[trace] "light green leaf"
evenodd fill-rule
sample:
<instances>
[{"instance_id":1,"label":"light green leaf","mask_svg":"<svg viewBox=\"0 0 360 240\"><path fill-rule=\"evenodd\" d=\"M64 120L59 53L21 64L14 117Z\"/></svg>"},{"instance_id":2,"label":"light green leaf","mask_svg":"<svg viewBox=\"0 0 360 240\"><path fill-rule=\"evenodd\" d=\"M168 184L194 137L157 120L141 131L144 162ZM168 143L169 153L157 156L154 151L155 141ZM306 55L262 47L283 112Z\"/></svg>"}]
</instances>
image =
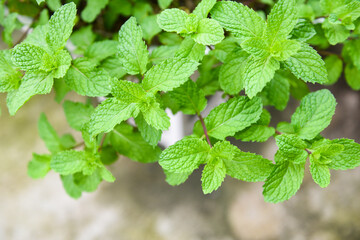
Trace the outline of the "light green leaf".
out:
<instances>
[{"instance_id":1,"label":"light green leaf","mask_svg":"<svg viewBox=\"0 0 360 240\"><path fill-rule=\"evenodd\" d=\"M297 15L296 0L279 0L273 7L267 19L267 25L265 35L266 39L269 41L270 47L274 44L276 40L284 39L289 35L295 26L297 22L298 14Z\"/></svg>"},{"instance_id":2,"label":"light green leaf","mask_svg":"<svg viewBox=\"0 0 360 240\"><path fill-rule=\"evenodd\" d=\"M193 14L197 15L200 19L207 18L208 15L211 10L215 4L216 2L216 0L202 0L204 1L200 1L200 2L197 6L193 12Z\"/></svg>"},{"instance_id":3,"label":"light green leaf","mask_svg":"<svg viewBox=\"0 0 360 240\"><path fill-rule=\"evenodd\" d=\"M109 2L109 0L87 0L87 4L83 11L81 13L81 17L84 21L89 23L93 22L100 13L102 9L104 9Z\"/></svg>"},{"instance_id":4,"label":"light green leaf","mask_svg":"<svg viewBox=\"0 0 360 240\"><path fill-rule=\"evenodd\" d=\"M146 17L140 22L143 32L143 37L147 42L151 43L151 40L162 31L157 22L157 16L155 15L151 15Z\"/></svg>"},{"instance_id":5,"label":"light green leaf","mask_svg":"<svg viewBox=\"0 0 360 240\"><path fill-rule=\"evenodd\" d=\"M305 42L310 39L315 35L316 35L316 32L314 27L310 21L303 19L299 19L293 30L290 35L291 35L291 39L294 39L298 41Z\"/></svg>"},{"instance_id":6,"label":"light green leaf","mask_svg":"<svg viewBox=\"0 0 360 240\"><path fill-rule=\"evenodd\" d=\"M39 5L44 2L46 1L44 0L36 0L37 4Z\"/></svg>"},{"instance_id":7,"label":"light green leaf","mask_svg":"<svg viewBox=\"0 0 360 240\"><path fill-rule=\"evenodd\" d=\"M144 140L139 132L135 131L133 127L124 123L116 126L114 130L110 133L110 139L111 143L117 152L123 155L128 157L133 160L143 163L149 163L158 161L161 150L158 146L155 147L151 145Z\"/></svg>"},{"instance_id":8,"label":"light green leaf","mask_svg":"<svg viewBox=\"0 0 360 240\"><path fill-rule=\"evenodd\" d=\"M201 179L203 192L204 194L208 194L218 189L221 185L225 178L226 174L226 169L223 161L215 158L208 162L204 168Z\"/></svg>"},{"instance_id":9,"label":"light green leaf","mask_svg":"<svg viewBox=\"0 0 360 240\"><path fill-rule=\"evenodd\" d=\"M305 164L295 164L289 161L286 161L280 164L276 164L272 172L265 182L263 186L263 194L266 202L278 203L290 199L298 190L303 180Z\"/></svg>"},{"instance_id":10,"label":"light green leaf","mask_svg":"<svg viewBox=\"0 0 360 240\"><path fill-rule=\"evenodd\" d=\"M284 61L286 60L293 55L296 54L301 47L301 43L295 40L291 40L285 39L287 40L277 41L276 41L271 49L271 54L276 60L280 61Z\"/></svg>"},{"instance_id":11,"label":"light green leaf","mask_svg":"<svg viewBox=\"0 0 360 240\"><path fill-rule=\"evenodd\" d=\"M176 106L178 110L180 110L185 114L200 114L205 108L207 104L207 100L206 99L203 91L197 87L196 83L191 80L189 80L179 87L170 92L168 92L169 97L174 101Z\"/></svg>"},{"instance_id":12,"label":"light green leaf","mask_svg":"<svg viewBox=\"0 0 360 240\"><path fill-rule=\"evenodd\" d=\"M324 62L321 57L313 48L308 45L303 43L299 51L284 62L286 67L297 77L307 82L324 84L328 82L327 73Z\"/></svg>"},{"instance_id":13,"label":"light green leaf","mask_svg":"<svg viewBox=\"0 0 360 240\"><path fill-rule=\"evenodd\" d=\"M350 31L344 26L340 24L334 24L330 23L328 19L324 19L326 20L322 23L322 27L324 30L325 35L331 45L335 45L339 43L344 42L350 35Z\"/></svg>"},{"instance_id":14,"label":"light green leaf","mask_svg":"<svg viewBox=\"0 0 360 240\"><path fill-rule=\"evenodd\" d=\"M211 11L211 17L220 23L220 25L228 31L235 35L234 36L243 40L254 37L262 37L265 29L266 25L265 21L253 10L242 4L230 1L224 1L220 2L217 2Z\"/></svg>"},{"instance_id":15,"label":"light green leaf","mask_svg":"<svg viewBox=\"0 0 360 240\"><path fill-rule=\"evenodd\" d=\"M299 137L303 139L310 140L314 138L323 130L330 124L332 117L335 113L336 101L334 97L329 90L324 89L309 94L303 98L299 106L294 113L291 118L291 123L294 127L296 133Z\"/></svg>"},{"instance_id":16,"label":"light green leaf","mask_svg":"<svg viewBox=\"0 0 360 240\"><path fill-rule=\"evenodd\" d=\"M55 11L61 7L61 5L62 5L60 0L46 0L48 7L53 11Z\"/></svg>"},{"instance_id":17,"label":"light green leaf","mask_svg":"<svg viewBox=\"0 0 360 240\"><path fill-rule=\"evenodd\" d=\"M54 74L54 78L60 78L64 77L71 64L72 58L70 54L66 50L62 50L58 52L58 53L55 57L55 65Z\"/></svg>"},{"instance_id":18,"label":"light green leaf","mask_svg":"<svg viewBox=\"0 0 360 240\"><path fill-rule=\"evenodd\" d=\"M11 56L10 51L6 50L2 50L1 52L0 50L0 92L9 92L15 90L19 87L22 75L20 71L15 66L11 60Z\"/></svg>"},{"instance_id":19,"label":"light green leaf","mask_svg":"<svg viewBox=\"0 0 360 240\"><path fill-rule=\"evenodd\" d=\"M33 70L40 70L40 69L48 71L52 69L47 68L46 61L46 56L51 57L43 48L33 45L27 43L23 43L23 44L18 45L13 49L12 54L12 59L15 65L21 69L26 71Z\"/></svg>"},{"instance_id":20,"label":"light green leaf","mask_svg":"<svg viewBox=\"0 0 360 240\"><path fill-rule=\"evenodd\" d=\"M49 21L49 30L46 35L46 40L51 49L56 53L60 49L62 49L65 45L67 40L70 36L72 32L73 27L75 23L76 11L76 7L75 3L71 2L72 3L65 4L54 13Z\"/></svg>"},{"instance_id":21,"label":"light green leaf","mask_svg":"<svg viewBox=\"0 0 360 240\"><path fill-rule=\"evenodd\" d=\"M90 119L91 114L94 112L94 107L91 105L78 102L65 101L63 105L64 110L67 121L72 128L76 130L81 131L84 124L88 122Z\"/></svg>"},{"instance_id":22,"label":"light green leaf","mask_svg":"<svg viewBox=\"0 0 360 240\"><path fill-rule=\"evenodd\" d=\"M92 31L92 27L93 26L89 25L85 27L83 27L73 33L70 38L70 41L77 47L75 51L76 53L83 54L86 49L94 42L96 38L96 34Z\"/></svg>"},{"instance_id":23,"label":"light green leaf","mask_svg":"<svg viewBox=\"0 0 360 240\"><path fill-rule=\"evenodd\" d=\"M216 21L212 19L205 18L200 21L198 26L197 31L192 37L197 43L205 45L214 45L220 43L224 38L224 32L220 24Z\"/></svg>"},{"instance_id":24,"label":"light green leaf","mask_svg":"<svg viewBox=\"0 0 360 240\"><path fill-rule=\"evenodd\" d=\"M161 139L162 134L162 130L158 130L147 123L144 118L142 114L140 114L135 118L135 122L138 128L140 133L144 140L150 144L151 146L155 147Z\"/></svg>"},{"instance_id":25,"label":"light green leaf","mask_svg":"<svg viewBox=\"0 0 360 240\"><path fill-rule=\"evenodd\" d=\"M181 184L185 182L188 178L192 172L186 173L176 173L170 172L165 170L164 172L166 176L166 182L170 185L172 186L176 186Z\"/></svg>"},{"instance_id":26,"label":"light green leaf","mask_svg":"<svg viewBox=\"0 0 360 240\"><path fill-rule=\"evenodd\" d=\"M246 94L251 98L257 95L257 93L261 92L268 82L273 78L275 73L280 67L279 62L270 56L266 58L258 58L251 56L247 62L245 68L244 78L245 78L244 82L245 90Z\"/></svg>"},{"instance_id":27,"label":"light green leaf","mask_svg":"<svg viewBox=\"0 0 360 240\"><path fill-rule=\"evenodd\" d=\"M320 3L321 7L325 13L331 13L336 9L344 5L345 1L343 0L320 0Z\"/></svg>"},{"instance_id":28,"label":"light green leaf","mask_svg":"<svg viewBox=\"0 0 360 240\"><path fill-rule=\"evenodd\" d=\"M101 133L108 132L112 130L116 125L132 117L136 117L138 115L139 111L135 104L130 104L122 102L114 98L109 98L103 102L96 108L94 112L91 116L89 124L89 131L91 136L95 136Z\"/></svg>"},{"instance_id":29,"label":"light green leaf","mask_svg":"<svg viewBox=\"0 0 360 240\"><path fill-rule=\"evenodd\" d=\"M145 90L149 92L164 91L170 91L175 88L185 83L198 67L199 63L193 60L182 58L173 58L164 61L158 65L154 66L146 73L142 83Z\"/></svg>"},{"instance_id":30,"label":"light green leaf","mask_svg":"<svg viewBox=\"0 0 360 240\"><path fill-rule=\"evenodd\" d=\"M346 81L350 87L354 90L360 90L360 70L356 67L351 64L346 64L345 71L345 75Z\"/></svg>"},{"instance_id":31,"label":"light green leaf","mask_svg":"<svg viewBox=\"0 0 360 240\"><path fill-rule=\"evenodd\" d=\"M100 174L99 169L96 169L93 173L85 175L81 173L74 174L74 181L77 186L82 190L80 191L90 192L94 192L98 187L101 182L102 178L102 177Z\"/></svg>"},{"instance_id":32,"label":"light green leaf","mask_svg":"<svg viewBox=\"0 0 360 240\"><path fill-rule=\"evenodd\" d=\"M350 139L336 139L331 141L332 144L340 144L344 146L344 148L342 152L337 155L329 157L331 159L331 163L328 164L329 169L342 170L352 169L359 166L360 164L360 144L357 143Z\"/></svg>"},{"instance_id":33,"label":"light green leaf","mask_svg":"<svg viewBox=\"0 0 360 240\"><path fill-rule=\"evenodd\" d=\"M158 15L157 21L159 26L164 30L168 32L184 33L186 30L186 19L188 18L188 14L184 11L179 9L174 8L172 9L168 9L162 12Z\"/></svg>"},{"instance_id":34,"label":"light green leaf","mask_svg":"<svg viewBox=\"0 0 360 240\"><path fill-rule=\"evenodd\" d=\"M226 173L230 176L237 179L244 181L251 182L255 182L264 181L269 175L272 171L274 166L271 161L263 158L262 156L247 152L241 152L239 149L234 155L233 159L223 159L226 167Z\"/></svg>"},{"instance_id":35,"label":"light green leaf","mask_svg":"<svg viewBox=\"0 0 360 240\"><path fill-rule=\"evenodd\" d=\"M158 5L159 5L161 9L165 9L169 7L173 0L158 0Z\"/></svg>"},{"instance_id":36,"label":"light green leaf","mask_svg":"<svg viewBox=\"0 0 360 240\"><path fill-rule=\"evenodd\" d=\"M22 24L18 21L17 16L18 18L18 13L12 13L8 14L1 24L4 28L2 32L2 37L5 43L7 43L10 48L13 44L13 42L12 33L13 33L15 29L20 28Z\"/></svg>"},{"instance_id":37,"label":"light green leaf","mask_svg":"<svg viewBox=\"0 0 360 240\"><path fill-rule=\"evenodd\" d=\"M84 56L92 60L95 60L99 62L107 58L116 54L118 47L119 43L117 41L111 40L105 40L103 41L99 41L92 44L87 48L84 54Z\"/></svg>"},{"instance_id":38,"label":"light green leaf","mask_svg":"<svg viewBox=\"0 0 360 240\"><path fill-rule=\"evenodd\" d=\"M305 150L307 146L305 142L295 135L281 134L283 135L279 135L274 139L276 139L276 143L279 148L275 156L275 159L276 163L280 163L284 161L290 161L294 163L299 164L305 163L308 156L308 154L306 150Z\"/></svg>"},{"instance_id":39,"label":"light green leaf","mask_svg":"<svg viewBox=\"0 0 360 240\"><path fill-rule=\"evenodd\" d=\"M40 155L33 153L33 158L28 164L28 168L27 172L30 177L34 179L44 178L46 175L50 170L50 165L51 155Z\"/></svg>"},{"instance_id":40,"label":"light green leaf","mask_svg":"<svg viewBox=\"0 0 360 240\"><path fill-rule=\"evenodd\" d=\"M139 73L144 74L146 71L146 66L148 62L149 53L148 53L146 45L142 38L143 34L141 27L137 25L136 18L132 17L123 24L119 32L119 54L121 62L125 70L130 74L134 75Z\"/></svg>"},{"instance_id":41,"label":"light green leaf","mask_svg":"<svg viewBox=\"0 0 360 240\"><path fill-rule=\"evenodd\" d=\"M153 99L150 99L150 101L140 106L141 111L146 122L151 126L158 130L167 130L170 126L170 119L166 113L161 107L160 109L160 104Z\"/></svg>"},{"instance_id":42,"label":"light green leaf","mask_svg":"<svg viewBox=\"0 0 360 240\"><path fill-rule=\"evenodd\" d=\"M69 150L67 151L59 152L53 156L51 161L50 164L51 169L63 175L67 175L72 174L83 171L86 167L88 163L86 152L82 151Z\"/></svg>"},{"instance_id":43,"label":"light green leaf","mask_svg":"<svg viewBox=\"0 0 360 240\"><path fill-rule=\"evenodd\" d=\"M346 41L344 45L344 47L343 51L347 52L349 56L352 61L352 64L358 68L360 71L360 41L359 39L355 39L355 40Z\"/></svg>"},{"instance_id":44,"label":"light green leaf","mask_svg":"<svg viewBox=\"0 0 360 240\"><path fill-rule=\"evenodd\" d=\"M20 87L16 90L9 93L7 97L7 104L9 111L10 115L14 115L20 107L24 104L33 96L39 94L46 94L50 93L53 85L53 75L43 72L38 72L28 71L23 78Z\"/></svg>"},{"instance_id":45,"label":"light green leaf","mask_svg":"<svg viewBox=\"0 0 360 240\"><path fill-rule=\"evenodd\" d=\"M58 151L64 150L61 144L60 139L58 135L54 129L48 121L46 116L42 113L39 120L38 125L38 129L40 138L43 140L48 150L53 153L60 152Z\"/></svg>"},{"instance_id":46,"label":"light green leaf","mask_svg":"<svg viewBox=\"0 0 360 240\"><path fill-rule=\"evenodd\" d=\"M192 43L190 47L190 45L185 44L185 41L182 42L183 47L181 51L180 50L178 51L179 47L180 46L175 45L175 46L162 45L155 48L152 52L150 57L150 61L154 64L158 64L167 59L174 57L177 52L178 55L179 53L180 57L185 57L192 56ZM187 38L192 42L196 44L191 38ZM202 45L198 44L196 45L207 48L206 47ZM200 53L197 50L196 53ZM205 55L205 51L204 49L204 53Z\"/></svg>"},{"instance_id":47,"label":"light green leaf","mask_svg":"<svg viewBox=\"0 0 360 240\"><path fill-rule=\"evenodd\" d=\"M262 38L258 37L254 38L250 38L246 40L241 43L241 47L248 53L257 57L258 58L267 58L270 54L270 47L266 41Z\"/></svg>"},{"instance_id":48,"label":"light green leaf","mask_svg":"<svg viewBox=\"0 0 360 240\"><path fill-rule=\"evenodd\" d=\"M195 42L191 37L186 37L182 42L180 46L175 53L174 56L180 58L188 58L192 60L199 61L201 61L205 54L206 46L203 45ZM163 46L161 47L165 47L167 46Z\"/></svg>"},{"instance_id":49,"label":"light green leaf","mask_svg":"<svg viewBox=\"0 0 360 240\"><path fill-rule=\"evenodd\" d=\"M104 167L100 167L99 170L100 174L102 178L103 179L108 182L114 182L116 179L115 178L109 170Z\"/></svg>"},{"instance_id":50,"label":"light green leaf","mask_svg":"<svg viewBox=\"0 0 360 240\"><path fill-rule=\"evenodd\" d=\"M166 170L176 173L187 173L191 172L197 168L198 168L200 164L205 162L208 156L210 150L210 146L203 140L195 138L186 138L188 139L183 139L175 143L175 144L164 150L160 156L159 164Z\"/></svg>"},{"instance_id":51,"label":"light green leaf","mask_svg":"<svg viewBox=\"0 0 360 240\"><path fill-rule=\"evenodd\" d=\"M68 86L79 94L81 95L94 97L97 96L107 96L110 92L110 77L108 73L104 70L95 67L95 66L91 61L86 58L78 58L73 61L71 66L67 72L64 78L65 81Z\"/></svg>"},{"instance_id":52,"label":"light green leaf","mask_svg":"<svg viewBox=\"0 0 360 240\"><path fill-rule=\"evenodd\" d=\"M146 97L146 93L140 84L139 84L125 80L114 80L112 86L112 91L111 91L114 97L115 97L119 100L126 103L141 103Z\"/></svg>"},{"instance_id":53,"label":"light green leaf","mask_svg":"<svg viewBox=\"0 0 360 240\"><path fill-rule=\"evenodd\" d=\"M328 84L333 84L337 82L340 77L343 70L343 65L342 61L338 56L334 55L330 55L324 59L326 69L327 69L328 76L329 82L328 80Z\"/></svg>"},{"instance_id":54,"label":"light green leaf","mask_svg":"<svg viewBox=\"0 0 360 240\"><path fill-rule=\"evenodd\" d=\"M215 138L222 140L229 136L233 136L237 132L242 130L254 123L259 119L262 111L262 107L261 100L258 98L249 99L249 98L242 96L241 97L233 98L225 103L221 104L213 109L205 119L205 122L209 135Z\"/></svg>"},{"instance_id":55,"label":"light green leaf","mask_svg":"<svg viewBox=\"0 0 360 240\"><path fill-rule=\"evenodd\" d=\"M81 197L82 193L81 189L74 183L74 179L73 175L65 175L67 176L61 175L61 179L63 184L63 186L68 195L75 199L77 199Z\"/></svg>"},{"instance_id":56,"label":"light green leaf","mask_svg":"<svg viewBox=\"0 0 360 240\"><path fill-rule=\"evenodd\" d=\"M314 161L312 155L310 155L310 171L313 179L315 183L317 183L320 187L324 188L327 187L330 183L330 172L328 166L322 164L318 164L315 162Z\"/></svg>"}]
</instances>

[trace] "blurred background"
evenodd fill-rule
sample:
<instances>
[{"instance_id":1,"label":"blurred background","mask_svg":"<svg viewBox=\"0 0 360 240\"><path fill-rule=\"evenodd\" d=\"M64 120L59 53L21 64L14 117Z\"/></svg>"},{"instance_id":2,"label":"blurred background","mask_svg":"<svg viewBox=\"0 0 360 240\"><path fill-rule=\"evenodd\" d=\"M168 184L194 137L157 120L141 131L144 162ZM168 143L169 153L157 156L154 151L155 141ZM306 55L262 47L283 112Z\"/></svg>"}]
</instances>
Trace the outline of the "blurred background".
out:
<instances>
[{"instance_id":1,"label":"blurred background","mask_svg":"<svg viewBox=\"0 0 360 240\"><path fill-rule=\"evenodd\" d=\"M37 122L41 112L46 114L50 122L60 135L70 132L79 137L67 126L62 106L56 103L53 94L33 97L14 117L10 117L6 109L5 94L0 94L0 105L2 110L0 124L0 240L22 240L27 239L50 240L74 239L79 240L107 239L130 240L270 240L315 240L360 239L360 168L347 171L332 171L331 184L326 189L322 189L313 182L307 167L304 181L298 193L287 202L276 204L265 203L262 196L262 183L246 183L227 177L220 189L212 194L204 196L201 189L201 171L197 170L185 183L177 187L171 187L165 181L165 177L159 164L141 164L122 157L109 168L116 178L115 183L102 183L96 192L84 195L78 200L71 199L65 192L58 174L51 172L43 180L33 180L27 176L27 164L32 157L32 152L48 153L37 132ZM338 102L336 113L331 125L326 129L324 135L329 138L352 138L360 143L360 94L352 90L341 80L330 88ZM268 143L248 144L242 143L239 147L244 151L252 151L272 159L277 149L272 138ZM270 108L273 127L280 121L288 121L299 103L292 100L283 113ZM191 132L193 120L175 116L183 122L183 132ZM77 101L86 100L74 94L70 94L65 98ZM212 99L210 104L219 105L218 99ZM20 31L13 35L16 40L21 37ZM7 48L4 43L0 42L0 49Z\"/></svg>"}]
</instances>

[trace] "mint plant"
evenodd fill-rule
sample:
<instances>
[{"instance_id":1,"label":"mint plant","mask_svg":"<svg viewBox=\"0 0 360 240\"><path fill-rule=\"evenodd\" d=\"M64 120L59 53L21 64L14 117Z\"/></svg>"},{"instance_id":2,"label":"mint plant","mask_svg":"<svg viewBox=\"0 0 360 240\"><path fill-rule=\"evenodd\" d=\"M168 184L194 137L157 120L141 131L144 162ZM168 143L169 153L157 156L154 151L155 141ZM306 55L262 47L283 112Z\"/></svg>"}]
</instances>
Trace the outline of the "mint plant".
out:
<instances>
[{"instance_id":1,"label":"mint plant","mask_svg":"<svg viewBox=\"0 0 360 240\"><path fill-rule=\"evenodd\" d=\"M80 1L41 0L21 2L10 0L1 2L0 24L4 27L3 40L12 48L0 51L0 91L7 94L7 105L10 115L14 115L33 95L48 94L54 89L56 101L62 104L69 126L82 134L83 141L77 143L70 133L59 137L43 113L38 121L39 134L50 154L34 154L28 166L28 175L33 178L43 178L51 170L59 174L66 192L73 198L79 198L83 192L94 192L102 181L113 182L115 178L106 166L115 163L119 154L141 163L159 163L170 185L181 185L194 171L202 166L202 188L205 195L217 190L227 176L248 182L264 182L263 191L265 201L276 203L288 200L299 190L304 177L305 165L309 161L312 178L321 188L330 184L330 170L345 170L360 166L360 145L350 139L327 139L320 134L330 125L337 103L331 92L326 89L310 92L307 84L328 85L336 83L343 72L348 85L355 90L360 90L360 18L360 1L356 0L287 0L254 2L250 7L234 1L201 0L194 10L179 6L179 1L159 0L157 5L147 1L118 0ZM192 133L164 150L158 145L164 131L170 128L170 119L165 110L198 117ZM275 138L278 149L272 161L254 153L245 152L233 144L235 140L246 142L266 142L271 136ZM282 111L287 107L290 95L301 102L288 122L280 122L276 126L270 126L271 116L268 105ZM31 16L33 21L19 42L14 43L11 33L22 25L18 18L21 14ZM207 107L207 101L216 92L222 92L225 102L213 108L207 116L202 113ZM86 97L86 102L73 102L64 99L69 90ZM341 54L332 51L331 44L343 49ZM103 23L102 32L96 27ZM118 16L127 19L123 24ZM50 19L49 12L54 12Z\"/></svg>"}]
</instances>

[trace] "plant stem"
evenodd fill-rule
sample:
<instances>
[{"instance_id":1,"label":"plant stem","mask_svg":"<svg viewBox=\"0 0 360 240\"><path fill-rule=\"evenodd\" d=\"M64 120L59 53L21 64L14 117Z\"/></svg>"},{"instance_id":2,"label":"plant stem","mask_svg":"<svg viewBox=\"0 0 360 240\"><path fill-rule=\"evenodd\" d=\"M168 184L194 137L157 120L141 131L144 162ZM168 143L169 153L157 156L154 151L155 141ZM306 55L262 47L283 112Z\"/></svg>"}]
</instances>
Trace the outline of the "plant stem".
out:
<instances>
[{"instance_id":1,"label":"plant stem","mask_svg":"<svg viewBox=\"0 0 360 240\"><path fill-rule=\"evenodd\" d=\"M99 153L102 149L103 145L104 144L107 133L105 133L102 137L100 145L98 149Z\"/></svg>"},{"instance_id":2,"label":"plant stem","mask_svg":"<svg viewBox=\"0 0 360 240\"><path fill-rule=\"evenodd\" d=\"M211 148L212 148L212 146L208 133L203 117L202 118L201 114L198 114L198 116L202 125L204 133L204 134L206 137L207 141Z\"/></svg>"}]
</instances>

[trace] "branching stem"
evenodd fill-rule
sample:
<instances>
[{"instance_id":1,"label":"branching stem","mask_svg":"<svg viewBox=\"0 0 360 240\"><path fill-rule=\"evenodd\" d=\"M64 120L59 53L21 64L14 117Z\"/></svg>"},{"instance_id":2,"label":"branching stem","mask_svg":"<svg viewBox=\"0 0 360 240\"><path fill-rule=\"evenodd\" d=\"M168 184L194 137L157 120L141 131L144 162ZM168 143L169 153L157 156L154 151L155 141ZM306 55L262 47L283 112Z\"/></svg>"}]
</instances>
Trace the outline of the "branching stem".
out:
<instances>
[{"instance_id":1,"label":"branching stem","mask_svg":"<svg viewBox=\"0 0 360 240\"><path fill-rule=\"evenodd\" d=\"M202 118L201 114L198 114L198 116L202 125L205 137L206 137L207 141L211 148L212 148L212 146L208 133L203 117Z\"/></svg>"}]
</instances>

